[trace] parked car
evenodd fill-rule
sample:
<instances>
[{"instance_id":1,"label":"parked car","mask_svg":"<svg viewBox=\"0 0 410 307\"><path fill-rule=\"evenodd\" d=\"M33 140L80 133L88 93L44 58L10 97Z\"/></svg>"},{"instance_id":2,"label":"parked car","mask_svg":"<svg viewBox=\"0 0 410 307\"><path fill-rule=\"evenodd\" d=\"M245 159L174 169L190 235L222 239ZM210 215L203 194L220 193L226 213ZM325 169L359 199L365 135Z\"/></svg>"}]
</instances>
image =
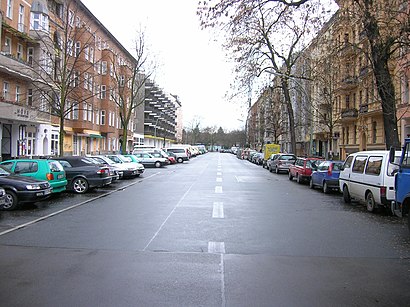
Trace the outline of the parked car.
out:
<instances>
[{"instance_id":1,"label":"parked car","mask_svg":"<svg viewBox=\"0 0 410 307\"><path fill-rule=\"evenodd\" d=\"M271 173L272 172L275 171L276 174L279 174L281 172L289 172L289 167L294 164L297 158L294 154L276 153L278 154L272 154L270 158L268 159L267 163L267 167Z\"/></svg>"},{"instance_id":2,"label":"parked car","mask_svg":"<svg viewBox=\"0 0 410 307\"><path fill-rule=\"evenodd\" d=\"M169 161L169 156L167 155L165 151L158 149L153 149L155 150L151 150L145 151L154 157L159 158L164 158L166 159L166 163L167 165L171 164L170 159Z\"/></svg>"},{"instance_id":3,"label":"parked car","mask_svg":"<svg viewBox=\"0 0 410 307\"><path fill-rule=\"evenodd\" d=\"M177 162L177 158L176 154L170 151L166 151L167 156L168 154L168 159L170 162L170 164L175 164L179 162Z\"/></svg>"},{"instance_id":4,"label":"parked car","mask_svg":"<svg viewBox=\"0 0 410 307\"><path fill-rule=\"evenodd\" d=\"M389 162L389 151L363 151L350 154L346 159L340 173L339 182L339 187L343 194L344 201L349 204L352 199L365 203L368 211L372 212L379 207L383 207L390 208L391 202L395 200L395 190L394 185L395 177L395 173L398 169L398 166ZM394 159L398 163L400 160L401 151L395 151L395 155Z\"/></svg>"},{"instance_id":5,"label":"parked car","mask_svg":"<svg viewBox=\"0 0 410 307\"><path fill-rule=\"evenodd\" d=\"M293 180L293 178L296 178L297 183L302 183L306 181L309 183L312 172L312 168L316 168L318 164L322 162L325 159L319 158L310 158L298 157L295 162L294 164L289 167L289 180Z\"/></svg>"},{"instance_id":6,"label":"parked car","mask_svg":"<svg viewBox=\"0 0 410 307\"><path fill-rule=\"evenodd\" d=\"M95 162L96 164L103 165L109 168L110 172L110 175L112 179L112 183L122 178L123 176L123 171L121 167L116 163L110 159L104 156L87 156L85 157Z\"/></svg>"},{"instance_id":7,"label":"parked car","mask_svg":"<svg viewBox=\"0 0 410 307\"><path fill-rule=\"evenodd\" d=\"M56 158L57 162L58 160L64 168L68 182L68 188L74 192L80 194L86 193L89 189L106 186L112 182L112 177L111 179L109 168L105 166L98 165L89 159L85 157L77 156L65 156Z\"/></svg>"},{"instance_id":8,"label":"parked car","mask_svg":"<svg viewBox=\"0 0 410 307\"><path fill-rule=\"evenodd\" d=\"M4 189L2 188L0 188L0 208L4 208L3 207L6 203L6 193Z\"/></svg>"},{"instance_id":9,"label":"parked car","mask_svg":"<svg viewBox=\"0 0 410 307\"><path fill-rule=\"evenodd\" d=\"M333 161L327 160L329 161L324 161L320 163L312 173L309 185L313 190L316 187L320 187L324 193L329 193L331 189L339 191L339 179L340 171L343 165L344 161Z\"/></svg>"},{"instance_id":10,"label":"parked car","mask_svg":"<svg viewBox=\"0 0 410 307\"><path fill-rule=\"evenodd\" d=\"M189 155L190 155L189 151L187 147L171 147L167 148L164 148L164 149L167 153L170 152L174 153L176 157L176 159L178 163L182 163L185 161L189 161Z\"/></svg>"},{"instance_id":11,"label":"parked car","mask_svg":"<svg viewBox=\"0 0 410 307\"><path fill-rule=\"evenodd\" d=\"M43 200L49 197L52 192L52 189L49 182L45 180L40 180L30 177L23 176L17 175L12 174L1 166L0 167L0 185L5 191L6 202L0 207L0 209L5 210L12 210L17 209L20 204L25 203L31 203Z\"/></svg>"},{"instance_id":12,"label":"parked car","mask_svg":"<svg viewBox=\"0 0 410 307\"><path fill-rule=\"evenodd\" d=\"M164 158L153 157L153 156L146 152L135 152L135 153L131 155L131 154L124 155L125 157L129 157L132 161L137 161L142 164L146 167L154 167L158 168L167 165L167 160Z\"/></svg>"},{"instance_id":13,"label":"parked car","mask_svg":"<svg viewBox=\"0 0 410 307\"><path fill-rule=\"evenodd\" d=\"M46 159L19 159L15 160L7 160L0 163L3 167L11 173L18 175L24 176L31 177L42 180L47 180L52 188L52 192L55 193L61 192L66 190L67 182L66 175L63 167L58 161Z\"/></svg>"},{"instance_id":14,"label":"parked car","mask_svg":"<svg viewBox=\"0 0 410 307\"><path fill-rule=\"evenodd\" d=\"M124 156L125 155L115 154L109 154L105 156L110 159L114 162L120 165L122 169L124 178L128 178L137 177L144 173L145 169L144 165L140 163L131 161Z\"/></svg>"}]
</instances>

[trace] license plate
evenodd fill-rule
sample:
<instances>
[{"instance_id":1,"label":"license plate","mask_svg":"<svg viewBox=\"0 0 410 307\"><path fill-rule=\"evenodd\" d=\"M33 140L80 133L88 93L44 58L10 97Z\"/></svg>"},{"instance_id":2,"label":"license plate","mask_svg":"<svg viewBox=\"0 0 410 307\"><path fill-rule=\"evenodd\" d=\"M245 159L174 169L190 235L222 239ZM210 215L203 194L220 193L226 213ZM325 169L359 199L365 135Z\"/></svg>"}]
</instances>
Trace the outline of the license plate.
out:
<instances>
[{"instance_id":1,"label":"license plate","mask_svg":"<svg viewBox=\"0 0 410 307\"><path fill-rule=\"evenodd\" d=\"M51 194L51 189L46 189L48 190L44 190L43 192L39 192L35 195L40 196L47 195Z\"/></svg>"},{"instance_id":2,"label":"license plate","mask_svg":"<svg viewBox=\"0 0 410 307\"><path fill-rule=\"evenodd\" d=\"M64 177L64 175L62 174L58 174L57 177L57 179L63 179Z\"/></svg>"}]
</instances>

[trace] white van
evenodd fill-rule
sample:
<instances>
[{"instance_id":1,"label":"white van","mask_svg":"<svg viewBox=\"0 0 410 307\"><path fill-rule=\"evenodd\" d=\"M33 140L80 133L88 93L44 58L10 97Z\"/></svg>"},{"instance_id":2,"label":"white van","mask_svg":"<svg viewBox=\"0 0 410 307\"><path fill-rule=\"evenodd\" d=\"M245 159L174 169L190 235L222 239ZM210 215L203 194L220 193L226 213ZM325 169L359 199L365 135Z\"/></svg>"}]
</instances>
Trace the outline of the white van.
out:
<instances>
[{"instance_id":1,"label":"white van","mask_svg":"<svg viewBox=\"0 0 410 307\"><path fill-rule=\"evenodd\" d=\"M390 208L391 202L395 198L394 181L394 176L398 167L389 162L389 151L363 151L350 154L345 161L339 177L339 185L340 189L343 193L343 198L346 203L350 203L352 199L365 203L368 211L372 212L380 206ZM399 161L401 153L400 151L396 151L394 160Z\"/></svg>"}]
</instances>

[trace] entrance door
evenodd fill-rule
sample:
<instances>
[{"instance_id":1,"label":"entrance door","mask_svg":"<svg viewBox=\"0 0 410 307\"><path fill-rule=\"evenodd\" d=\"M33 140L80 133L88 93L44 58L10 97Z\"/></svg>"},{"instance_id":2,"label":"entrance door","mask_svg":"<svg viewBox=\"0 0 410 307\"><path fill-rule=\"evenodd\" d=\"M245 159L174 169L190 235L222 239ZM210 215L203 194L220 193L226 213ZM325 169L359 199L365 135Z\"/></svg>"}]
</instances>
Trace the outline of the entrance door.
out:
<instances>
[{"instance_id":1,"label":"entrance door","mask_svg":"<svg viewBox=\"0 0 410 307\"><path fill-rule=\"evenodd\" d=\"M2 134L1 147L1 155L2 161L6 160L11 159L11 137L12 125L10 124L3 124Z\"/></svg>"}]
</instances>

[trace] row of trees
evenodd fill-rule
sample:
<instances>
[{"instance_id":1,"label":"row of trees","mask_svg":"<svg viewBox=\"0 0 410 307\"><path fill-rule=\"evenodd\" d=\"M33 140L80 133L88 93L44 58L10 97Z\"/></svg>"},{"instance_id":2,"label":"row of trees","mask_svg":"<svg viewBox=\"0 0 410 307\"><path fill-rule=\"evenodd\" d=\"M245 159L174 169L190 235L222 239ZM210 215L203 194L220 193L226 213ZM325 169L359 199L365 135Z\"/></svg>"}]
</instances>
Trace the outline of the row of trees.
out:
<instances>
[{"instance_id":1,"label":"row of trees","mask_svg":"<svg viewBox=\"0 0 410 307\"><path fill-rule=\"evenodd\" d=\"M104 95L115 103L121 123L122 131L122 152L126 151L127 135L137 107L144 103L145 95L144 86L155 70L153 63L148 61L148 54L143 30L137 33L133 52L130 56L126 51L126 60L120 53L112 52L107 59L97 58L94 53L98 46L103 49L109 47L100 45L104 43L96 40L96 33L91 30L98 31L97 24L90 16L84 16L83 4L77 0L64 1L64 8L60 18L54 18L51 28L39 28L31 31L36 33L36 38L40 45L40 54L33 58L33 62L29 74L34 76L32 83L40 97L36 97L47 104L47 109L58 118L60 128L59 151L61 155L64 151L65 121L73 113L78 114L79 110L87 111L84 107L84 103L92 103L94 97ZM103 93L100 86L96 87L93 81L98 72L104 74L110 74L110 81ZM77 21L74 16L81 16L81 22ZM83 88L88 87L88 91Z\"/></svg>"},{"instance_id":2,"label":"row of trees","mask_svg":"<svg viewBox=\"0 0 410 307\"><path fill-rule=\"evenodd\" d=\"M296 126L294 106L292 102L292 90L305 81L318 81L322 76L308 74L303 70L295 70L296 65L312 38L316 36L327 20L325 17L331 14L328 10L333 1L313 0L221 0L216 2L210 1L202 1L197 9L203 28L210 28L221 29L225 34L225 48L230 51L233 59L236 63L237 80L240 87L247 87L256 78L267 75L269 81L267 85L279 90L283 100L287 115L287 126L291 144L291 150L296 153ZM393 57L397 54L397 50L407 44L410 30L410 20L407 10L397 10L400 6L397 0L353 0L351 8L347 13L351 19L360 24L369 47L367 50L362 50L372 67L378 94L380 98L383 115L385 142L387 147L400 147L400 142L397 127L396 104L397 99L393 71L389 65ZM329 100L329 106L334 105L333 94L328 90L332 87L327 87L327 92L322 93L325 98ZM358 50L361 46L352 46ZM327 77L325 82L332 82ZM321 63L325 66L330 64ZM339 3L345 1L335 1Z\"/></svg>"},{"instance_id":3,"label":"row of trees","mask_svg":"<svg viewBox=\"0 0 410 307\"><path fill-rule=\"evenodd\" d=\"M227 149L231 148L232 146L249 147L249 146L246 142L246 134L244 130L237 130L229 131L225 132L222 127L217 128L216 126L210 127L200 128L199 123L188 129L184 129L183 134L183 138L182 142L189 144L202 144L209 148L213 148L216 146Z\"/></svg>"}]
</instances>

